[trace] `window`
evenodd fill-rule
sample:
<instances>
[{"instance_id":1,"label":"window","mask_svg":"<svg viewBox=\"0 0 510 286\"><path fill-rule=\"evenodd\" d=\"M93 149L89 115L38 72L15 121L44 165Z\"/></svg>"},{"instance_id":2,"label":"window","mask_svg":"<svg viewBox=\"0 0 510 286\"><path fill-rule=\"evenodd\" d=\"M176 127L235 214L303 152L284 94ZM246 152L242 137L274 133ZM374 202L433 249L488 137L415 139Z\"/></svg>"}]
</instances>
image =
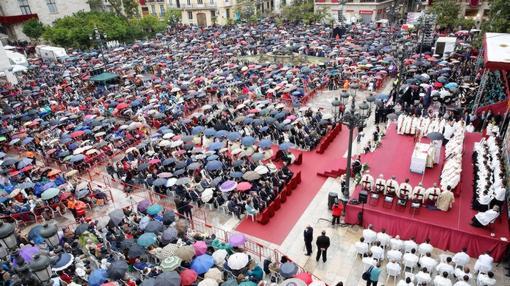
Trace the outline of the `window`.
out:
<instances>
[{"instance_id":1,"label":"window","mask_svg":"<svg viewBox=\"0 0 510 286\"><path fill-rule=\"evenodd\" d=\"M211 15L211 18L215 18L216 16L215 11L213 10L210 11Z\"/></svg>"},{"instance_id":2,"label":"window","mask_svg":"<svg viewBox=\"0 0 510 286\"><path fill-rule=\"evenodd\" d=\"M191 20L193 19L193 13L190 11L188 11L188 19Z\"/></svg>"},{"instance_id":3,"label":"window","mask_svg":"<svg viewBox=\"0 0 510 286\"><path fill-rule=\"evenodd\" d=\"M191 6L191 0L187 0L187 5L190 6Z\"/></svg>"},{"instance_id":4,"label":"window","mask_svg":"<svg viewBox=\"0 0 510 286\"><path fill-rule=\"evenodd\" d=\"M209 2L212 6L213 5L215 4L214 0L209 0Z\"/></svg>"},{"instance_id":5,"label":"window","mask_svg":"<svg viewBox=\"0 0 510 286\"><path fill-rule=\"evenodd\" d=\"M160 16L164 16L165 12L165 8L164 4L160 4Z\"/></svg>"},{"instance_id":6,"label":"window","mask_svg":"<svg viewBox=\"0 0 510 286\"><path fill-rule=\"evenodd\" d=\"M230 19L230 9L226 9L226 18L229 19Z\"/></svg>"},{"instance_id":7,"label":"window","mask_svg":"<svg viewBox=\"0 0 510 286\"><path fill-rule=\"evenodd\" d=\"M57 5L56 4L56 0L48 0L46 1L49 11L49 12L53 14L58 13Z\"/></svg>"},{"instance_id":8,"label":"window","mask_svg":"<svg viewBox=\"0 0 510 286\"><path fill-rule=\"evenodd\" d=\"M197 4L200 5L204 4L203 3L203 0L197 0Z\"/></svg>"},{"instance_id":9,"label":"window","mask_svg":"<svg viewBox=\"0 0 510 286\"><path fill-rule=\"evenodd\" d=\"M32 14L28 1L29 0L18 0L18 3L22 14L25 15Z\"/></svg>"},{"instance_id":10,"label":"window","mask_svg":"<svg viewBox=\"0 0 510 286\"><path fill-rule=\"evenodd\" d=\"M157 14L156 10L156 6L155 5L151 5L151 14L154 16L158 15Z\"/></svg>"}]
</instances>

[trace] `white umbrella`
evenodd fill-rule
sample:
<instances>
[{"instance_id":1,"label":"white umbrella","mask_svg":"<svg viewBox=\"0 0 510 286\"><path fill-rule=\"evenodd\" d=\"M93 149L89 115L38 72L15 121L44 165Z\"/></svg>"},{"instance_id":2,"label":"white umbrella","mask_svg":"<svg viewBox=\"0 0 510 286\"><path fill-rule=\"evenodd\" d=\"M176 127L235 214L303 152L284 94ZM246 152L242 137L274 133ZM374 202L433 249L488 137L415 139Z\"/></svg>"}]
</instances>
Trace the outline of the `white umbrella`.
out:
<instances>
[{"instance_id":1,"label":"white umbrella","mask_svg":"<svg viewBox=\"0 0 510 286\"><path fill-rule=\"evenodd\" d=\"M216 250L212 255L214 261L217 266L223 266L225 259L228 254L228 252L224 249L218 249L220 250Z\"/></svg>"},{"instance_id":2,"label":"white umbrella","mask_svg":"<svg viewBox=\"0 0 510 286\"><path fill-rule=\"evenodd\" d=\"M262 165L260 165L256 167L254 171L260 175L268 174L269 170L266 166Z\"/></svg>"},{"instance_id":3,"label":"white umbrella","mask_svg":"<svg viewBox=\"0 0 510 286\"><path fill-rule=\"evenodd\" d=\"M213 279L209 278L205 278L205 279L198 283L198 286L217 286L219 285L217 281Z\"/></svg>"},{"instance_id":4,"label":"white umbrella","mask_svg":"<svg viewBox=\"0 0 510 286\"><path fill-rule=\"evenodd\" d=\"M167 133L163 135L163 139L169 139L175 136L175 134L171 133Z\"/></svg>"},{"instance_id":5,"label":"white umbrella","mask_svg":"<svg viewBox=\"0 0 510 286\"><path fill-rule=\"evenodd\" d=\"M175 141L171 143L171 147L175 147L179 146L183 144L183 141L182 140L178 140L176 141Z\"/></svg>"},{"instance_id":6,"label":"white umbrella","mask_svg":"<svg viewBox=\"0 0 510 286\"><path fill-rule=\"evenodd\" d=\"M332 119L334 117L330 114L326 114L321 118L327 120L329 119Z\"/></svg>"},{"instance_id":7,"label":"white umbrella","mask_svg":"<svg viewBox=\"0 0 510 286\"><path fill-rule=\"evenodd\" d=\"M202 201L205 203L209 202L213 197L213 188L207 188L202 192L201 197Z\"/></svg>"},{"instance_id":8,"label":"white umbrella","mask_svg":"<svg viewBox=\"0 0 510 286\"><path fill-rule=\"evenodd\" d=\"M223 281L223 275L221 271L217 268L211 268L205 273L204 278L208 279L212 279L218 283Z\"/></svg>"},{"instance_id":9,"label":"white umbrella","mask_svg":"<svg viewBox=\"0 0 510 286\"><path fill-rule=\"evenodd\" d=\"M164 140L160 141L158 145L162 147L166 147L172 145L172 142L168 140Z\"/></svg>"},{"instance_id":10,"label":"white umbrella","mask_svg":"<svg viewBox=\"0 0 510 286\"><path fill-rule=\"evenodd\" d=\"M247 255L244 253L235 253L228 258L228 260L227 264L230 269L235 270L239 270L243 268L248 264L249 260L248 255Z\"/></svg>"},{"instance_id":11,"label":"white umbrella","mask_svg":"<svg viewBox=\"0 0 510 286\"><path fill-rule=\"evenodd\" d=\"M177 178L172 178L168 179L165 185L166 187L170 187L174 186L177 181Z\"/></svg>"}]
</instances>

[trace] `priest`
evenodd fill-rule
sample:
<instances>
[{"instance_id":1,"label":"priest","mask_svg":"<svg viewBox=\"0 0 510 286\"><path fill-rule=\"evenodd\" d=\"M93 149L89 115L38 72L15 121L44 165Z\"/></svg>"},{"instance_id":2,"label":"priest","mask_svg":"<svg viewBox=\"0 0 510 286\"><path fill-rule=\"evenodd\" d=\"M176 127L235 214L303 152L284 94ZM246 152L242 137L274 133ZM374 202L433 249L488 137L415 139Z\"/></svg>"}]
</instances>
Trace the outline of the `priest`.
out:
<instances>
[{"instance_id":1,"label":"priest","mask_svg":"<svg viewBox=\"0 0 510 286\"><path fill-rule=\"evenodd\" d=\"M484 227L488 225L496 220L500 214L499 210L500 210L499 206L494 206L493 208L486 211L477 213L472 219L471 225L475 226L476 227Z\"/></svg>"}]
</instances>

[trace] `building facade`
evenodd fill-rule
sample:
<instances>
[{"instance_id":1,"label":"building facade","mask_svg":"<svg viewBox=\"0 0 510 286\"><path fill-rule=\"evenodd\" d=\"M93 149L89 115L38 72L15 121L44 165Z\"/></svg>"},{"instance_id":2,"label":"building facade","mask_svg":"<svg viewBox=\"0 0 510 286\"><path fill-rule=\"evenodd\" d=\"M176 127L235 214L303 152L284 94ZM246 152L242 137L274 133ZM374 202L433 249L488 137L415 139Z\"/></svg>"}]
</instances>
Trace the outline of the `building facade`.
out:
<instances>
[{"instance_id":1,"label":"building facade","mask_svg":"<svg viewBox=\"0 0 510 286\"><path fill-rule=\"evenodd\" d=\"M490 8L490 0L457 0L461 7L460 15L467 19L471 19L475 21L476 25L479 27L482 21L487 20L489 16ZM433 4L434 0L428 0L423 2L429 7Z\"/></svg>"},{"instance_id":2,"label":"building facade","mask_svg":"<svg viewBox=\"0 0 510 286\"><path fill-rule=\"evenodd\" d=\"M389 9L400 1L393 0L315 0L315 7L316 11L319 9L325 9L336 23L345 22L349 23L354 22L363 22L367 23L388 18Z\"/></svg>"},{"instance_id":3,"label":"building facade","mask_svg":"<svg viewBox=\"0 0 510 286\"><path fill-rule=\"evenodd\" d=\"M29 40L27 36L22 33L22 27L24 22L31 19L39 19L43 24L48 25L52 24L55 20L75 13L79 11L90 11L90 7L86 0L0 0L0 26L1 32L7 34L11 40Z\"/></svg>"},{"instance_id":4,"label":"building facade","mask_svg":"<svg viewBox=\"0 0 510 286\"><path fill-rule=\"evenodd\" d=\"M166 12L169 8L169 4L168 0L139 0L139 9L140 9L139 13L141 16L145 16L150 15L155 16L159 18L164 17Z\"/></svg>"}]
</instances>

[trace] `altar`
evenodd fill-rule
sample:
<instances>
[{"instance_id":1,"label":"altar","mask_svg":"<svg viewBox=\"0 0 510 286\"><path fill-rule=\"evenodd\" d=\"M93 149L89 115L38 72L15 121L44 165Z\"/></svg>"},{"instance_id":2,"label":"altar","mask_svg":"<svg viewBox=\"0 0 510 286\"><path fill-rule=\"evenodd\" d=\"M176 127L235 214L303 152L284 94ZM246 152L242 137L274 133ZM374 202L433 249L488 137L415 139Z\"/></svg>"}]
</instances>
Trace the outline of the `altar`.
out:
<instances>
[{"instance_id":1,"label":"altar","mask_svg":"<svg viewBox=\"0 0 510 286\"><path fill-rule=\"evenodd\" d=\"M415 146L412 155L410 167L410 171L415 173L424 174L426 168L432 168L436 160L436 153L439 154L440 150L436 150L437 148L434 143L430 144L418 142Z\"/></svg>"}]
</instances>

